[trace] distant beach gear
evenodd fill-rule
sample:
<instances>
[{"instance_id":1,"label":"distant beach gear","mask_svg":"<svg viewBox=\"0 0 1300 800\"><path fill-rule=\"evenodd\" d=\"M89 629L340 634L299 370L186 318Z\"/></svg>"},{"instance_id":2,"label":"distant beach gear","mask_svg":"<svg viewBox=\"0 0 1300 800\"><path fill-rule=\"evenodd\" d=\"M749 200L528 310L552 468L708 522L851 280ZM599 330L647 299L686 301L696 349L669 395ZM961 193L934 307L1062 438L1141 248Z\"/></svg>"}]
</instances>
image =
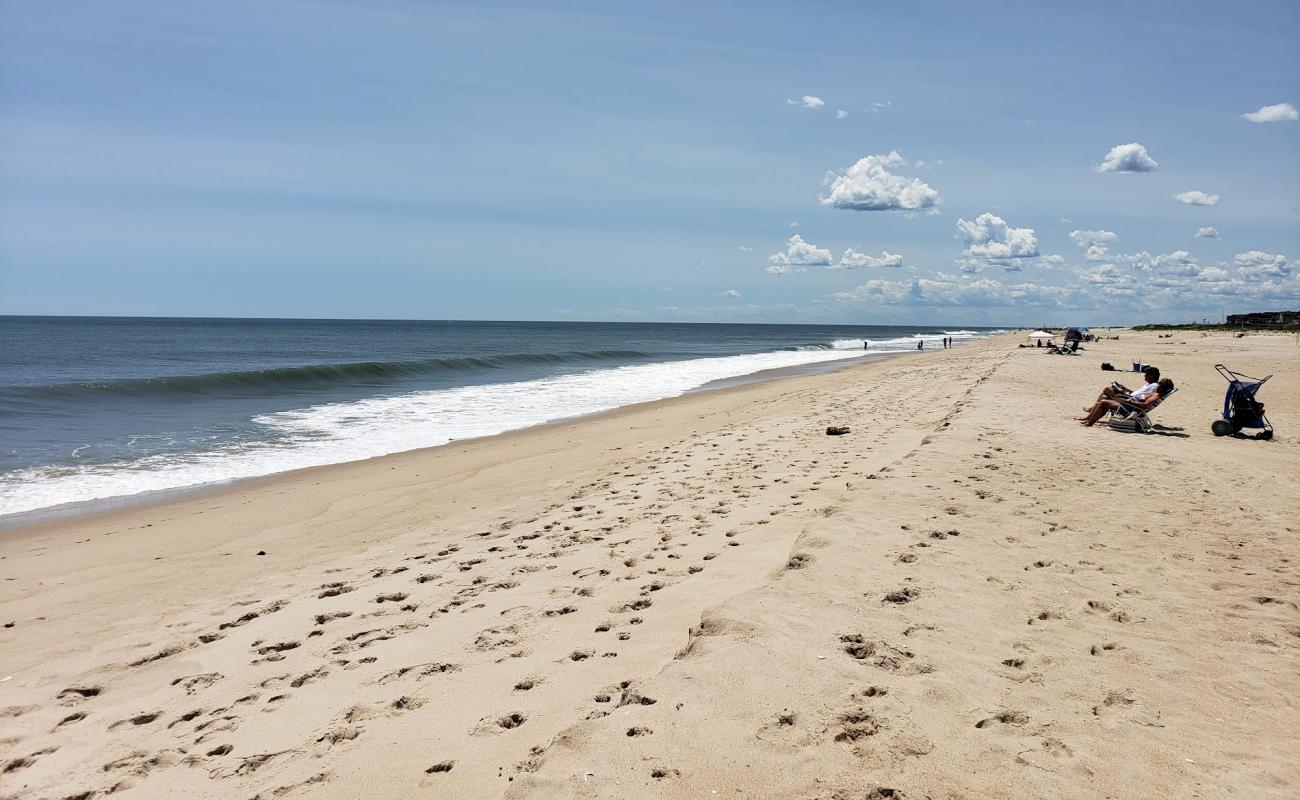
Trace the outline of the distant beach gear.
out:
<instances>
[{"instance_id":1,"label":"distant beach gear","mask_svg":"<svg viewBox=\"0 0 1300 800\"><path fill-rule=\"evenodd\" d=\"M1215 368L1229 383L1225 396L1222 418L1212 422L1212 431L1215 436L1234 435L1246 428L1261 430L1256 438L1266 440L1273 438L1273 429L1264 413L1264 405L1255 397L1261 386L1273 376L1255 378L1233 371L1218 363Z\"/></svg>"}]
</instances>

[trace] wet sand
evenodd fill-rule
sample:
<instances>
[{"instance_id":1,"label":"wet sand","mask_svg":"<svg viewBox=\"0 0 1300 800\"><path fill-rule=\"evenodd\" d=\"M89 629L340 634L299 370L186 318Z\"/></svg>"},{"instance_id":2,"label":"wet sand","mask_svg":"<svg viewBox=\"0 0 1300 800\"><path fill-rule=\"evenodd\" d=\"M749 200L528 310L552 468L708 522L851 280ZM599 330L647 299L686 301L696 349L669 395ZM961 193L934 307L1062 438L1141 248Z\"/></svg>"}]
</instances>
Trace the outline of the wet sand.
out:
<instances>
[{"instance_id":1,"label":"wet sand","mask_svg":"<svg viewBox=\"0 0 1300 800\"><path fill-rule=\"evenodd\" d=\"M482 440L259 480L215 492L0 533L0 688L0 797L878 797L1293 797L1300 788L1300 595L1297 591L1300 353L1295 337L1123 334L1069 358L1018 347L1015 335L823 374L728 388ZM1156 415L1154 435L1080 427L1070 419L1110 377L1098 364L1156 363L1181 389ZM1212 369L1219 360L1248 373L1278 373L1261 394L1279 433L1271 443L1210 436L1225 384ZM849 425L849 435L826 436L828 425Z\"/></svg>"}]
</instances>

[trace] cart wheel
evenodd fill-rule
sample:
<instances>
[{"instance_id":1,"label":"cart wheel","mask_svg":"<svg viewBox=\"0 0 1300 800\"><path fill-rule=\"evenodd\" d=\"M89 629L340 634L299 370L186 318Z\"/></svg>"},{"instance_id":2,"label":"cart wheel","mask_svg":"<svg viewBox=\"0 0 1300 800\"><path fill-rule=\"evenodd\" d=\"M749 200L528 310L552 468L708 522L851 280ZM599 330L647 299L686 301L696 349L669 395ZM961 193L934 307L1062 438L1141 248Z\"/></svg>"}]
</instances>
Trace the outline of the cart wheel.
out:
<instances>
[{"instance_id":1,"label":"cart wheel","mask_svg":"<svg viewBox=\"0 0 1300 800\"><path fill-rule=\"evenodd\" d=\"M1231 431L1231 423L1226 420L1219 419L1213 422L1211 427L1212 433L1216 436L1221 436L1228 435Z\"/></svg>"},{"instance_id":2,"label":"cart wheel","mask_svg":"<svg viewBox=\"0 0 1300 800\"><path fill-rule=\"evenodd\" d=\"M1271 440L1273 437L1273 431L1269 430L1265 430L1259 434L1258 438L1264 440Z\"/></svg>"}]
</instances>

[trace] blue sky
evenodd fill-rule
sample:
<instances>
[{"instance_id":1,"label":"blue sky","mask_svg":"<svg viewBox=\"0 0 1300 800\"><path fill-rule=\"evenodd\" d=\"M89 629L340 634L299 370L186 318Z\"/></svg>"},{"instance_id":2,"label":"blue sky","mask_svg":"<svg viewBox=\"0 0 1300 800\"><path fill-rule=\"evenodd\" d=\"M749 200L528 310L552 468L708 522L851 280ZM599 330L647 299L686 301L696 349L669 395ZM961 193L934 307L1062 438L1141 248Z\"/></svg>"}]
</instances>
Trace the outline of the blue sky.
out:
<instances>
[{"instance_id":1,"label":"blue sky","mask_svg":"<svg viewBox=\"0 0 1300 800\"><path fill-rule=\"evenodd\" d=\"M1300 307L1300 12L1294 3L1024 3L576 4L265 2L124 2L0 3L0 313L991 324L1061 322L1092 324L1219 317L1222 312Z\"/></svg>"}]
</instances>

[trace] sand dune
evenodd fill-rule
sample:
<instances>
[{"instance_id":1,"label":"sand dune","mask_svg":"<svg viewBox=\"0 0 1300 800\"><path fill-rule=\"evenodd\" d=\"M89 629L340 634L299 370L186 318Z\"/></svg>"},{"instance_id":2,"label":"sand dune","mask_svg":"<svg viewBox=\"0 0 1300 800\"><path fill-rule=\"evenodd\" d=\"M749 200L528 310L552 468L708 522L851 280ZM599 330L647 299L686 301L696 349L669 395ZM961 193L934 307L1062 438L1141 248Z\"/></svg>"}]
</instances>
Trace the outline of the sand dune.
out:
<instances>
[{"instance_id":1,"label":"sand dune","mask_svg":"<svg viewBox=\"0 0 1300 800\"><path fill-rule=\"evenodd\" d=\"M1296 588L1300 372L1295 337L1176 335L1172 340L1127 333L1071 359L1017 348L1015 336L818 375L706 393L479 441L288 475L175 501L0 534L1 615L0 752L0 797L791 797L795 798L1292 797L1300 790L1300 595ZM1155 362L1181 389L1158 413L1155 436L1080 427L1070 419L1109 376L1098 363ZM1208 430L1224 391L1213 363L1276 376L1263 395L1279 433L1273 442L1213 438ZM847 436L826 436L828 425L850 425Z\"/></svg>"}]
</instances>

